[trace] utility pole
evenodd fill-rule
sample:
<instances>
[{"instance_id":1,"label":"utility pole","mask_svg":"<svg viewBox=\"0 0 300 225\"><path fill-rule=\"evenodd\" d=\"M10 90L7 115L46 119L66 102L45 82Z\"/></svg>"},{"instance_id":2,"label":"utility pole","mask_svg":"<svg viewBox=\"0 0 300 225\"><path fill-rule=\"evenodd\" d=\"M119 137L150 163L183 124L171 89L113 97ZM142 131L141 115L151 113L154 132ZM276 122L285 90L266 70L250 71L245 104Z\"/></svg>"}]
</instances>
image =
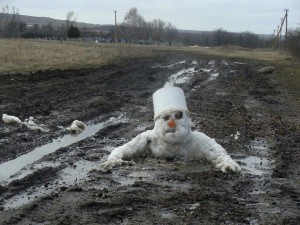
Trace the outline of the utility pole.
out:
<instances>
[{"instance_id":1,"label":"utility pole","mask_svg":"<svg viewBox=\"0 0 300 225\"><path fill-rule=\"evenodd\" d=\"M281 25L279 33L278 44L278 48L281 49L281 42L282 38L281 40L282 32L282 28L284 21L285 17L283 18L281 18Z\"/></svg>"},{"instance_id":2,"label":"utility pole","mask_svg":"<svg viewBox=\"0 0 300 225\"><path fill-rule=\"evenodd\" d=\"M286 14L284 18L281 18L281 24L279 27L278 25L277 34L273 43L272 48L273 50L275 46L278 39L279 45L280 48L281 35L282 29L285 19L287 19Z\"/></svg>"},{"instance_id":3,"label":"utility pole","mask_svg":"<svg viewBox=\"0 0 300 225\"><path fill-rule=\"evenodd\" d=\"M115 15L115 43L117 43L117 29L116 16L117 11L114 11Z\"/></svg>"},{"instance_id":4,"label":"utility pole","mask_svg":"<svg viewBox=\"0 0 300 225\"><path fill-rule=\"evenodd\" d=\"M288 9L285 9L285 13L286 11L285 15L286 27L285 41L287 42L288 32L287 24L288 16Z\"/></svg>"}]
</instances>

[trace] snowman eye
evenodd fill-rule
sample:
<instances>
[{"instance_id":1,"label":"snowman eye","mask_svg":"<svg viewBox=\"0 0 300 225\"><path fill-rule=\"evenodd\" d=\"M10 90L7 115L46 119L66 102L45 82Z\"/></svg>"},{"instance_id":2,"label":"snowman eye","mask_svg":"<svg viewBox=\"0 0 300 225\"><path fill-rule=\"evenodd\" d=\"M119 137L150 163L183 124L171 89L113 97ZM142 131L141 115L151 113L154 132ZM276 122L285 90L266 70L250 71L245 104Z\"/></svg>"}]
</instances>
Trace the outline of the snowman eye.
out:
<instances>
[{"instance_id":1,"label":"snowman eye","mask_svg":"<svg viewBox=\"0 0 300 225\"><path fill-rule=\"evenodd\" d=\"M176 111L175 118L177 119L181 119L183 115L183 112L179 111L177 113Z\"/></svg>"},{"instance_id":2,"label":"snowman eye","mask_svg":"<svg viewBox=\"0 0 300 225\"><path fill-rule=\"evenodd\" d=\"M165 121L169 120L170 119L170 115L166 115L162 117Z\"/></svg>"}]
</instances>

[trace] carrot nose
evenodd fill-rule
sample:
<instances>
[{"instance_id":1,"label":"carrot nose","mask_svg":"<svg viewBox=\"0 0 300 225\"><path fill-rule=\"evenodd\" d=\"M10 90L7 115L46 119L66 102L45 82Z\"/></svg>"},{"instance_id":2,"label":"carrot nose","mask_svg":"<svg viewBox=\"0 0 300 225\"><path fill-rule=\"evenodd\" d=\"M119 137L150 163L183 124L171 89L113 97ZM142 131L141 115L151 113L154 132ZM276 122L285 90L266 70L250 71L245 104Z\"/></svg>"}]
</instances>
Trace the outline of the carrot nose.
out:
<instances>
[{"instance_id":1,"label":"carrot nose","mask_svg":"<svg viewBox=\"0 0 300 225\"><path fill-rule=\"evenodd\" d=\"M175 127L176 124L174 120L169 120L168 122L168 126L171 128Z\"/></svg>"}]
</instances>

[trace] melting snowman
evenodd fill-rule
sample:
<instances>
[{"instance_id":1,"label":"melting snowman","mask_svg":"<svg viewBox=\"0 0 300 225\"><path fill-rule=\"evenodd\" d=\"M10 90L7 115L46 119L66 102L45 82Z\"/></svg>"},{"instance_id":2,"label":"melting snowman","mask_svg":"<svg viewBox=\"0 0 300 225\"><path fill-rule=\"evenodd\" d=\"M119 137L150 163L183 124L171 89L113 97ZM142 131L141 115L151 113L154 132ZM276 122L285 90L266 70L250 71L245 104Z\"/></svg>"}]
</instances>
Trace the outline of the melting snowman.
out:
<instances>
[{"instance_id":1,"label":"melting snowman","mask_svg":"<svg viewBox=\"0 0 300 225\"><path fill-rule=\"evenodd\" d=\"M226 150L213 139L200 132L191 130L192 123L189 115L183 90L177 87L168 86L158 90L153 94L154 120L155 124L154 129L143 132L129 142L121 146L114 149L108 157L107 161L102 164L102 167L107 169L112 167L115 165L119 165L135 157L148 153L158 158L175 158L187 161L205 159L212 163L216 168L224 172L238 172L241 170L239 165L227 154Z\"/></svg>"}]
</instances>

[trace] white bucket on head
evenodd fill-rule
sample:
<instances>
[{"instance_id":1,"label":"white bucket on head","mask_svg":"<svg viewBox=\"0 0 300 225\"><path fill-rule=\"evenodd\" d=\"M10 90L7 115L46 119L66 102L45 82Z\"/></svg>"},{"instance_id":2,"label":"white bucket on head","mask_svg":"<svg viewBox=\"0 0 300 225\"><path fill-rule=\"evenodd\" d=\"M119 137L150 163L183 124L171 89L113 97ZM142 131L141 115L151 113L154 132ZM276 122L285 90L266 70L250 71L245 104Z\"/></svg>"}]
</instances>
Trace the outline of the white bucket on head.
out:
<instances>
[{"instance_id":1,"label":"white bucket on head","mask_svg":"<svg viewBox=\"0 0 300 225\"><path fill-rule=\"evenodd\" d=\"M186 101L183 90L182 89L178 87L169 86L160 89L154 92L153 97L154 116L154 120L155 120L160 116L165 113L175 111L184 111L188 112Z\"/></svg>"}]
</instances>

